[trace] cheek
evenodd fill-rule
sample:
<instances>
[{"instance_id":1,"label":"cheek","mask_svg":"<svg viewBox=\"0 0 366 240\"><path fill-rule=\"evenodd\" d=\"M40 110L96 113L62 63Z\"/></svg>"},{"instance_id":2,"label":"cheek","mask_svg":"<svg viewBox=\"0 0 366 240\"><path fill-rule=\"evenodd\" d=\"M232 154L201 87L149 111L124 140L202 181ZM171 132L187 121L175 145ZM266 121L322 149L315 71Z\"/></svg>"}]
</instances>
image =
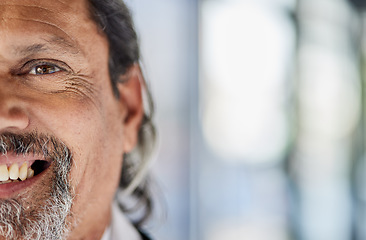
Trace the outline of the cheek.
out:
<instances>
[{"instance_id":1,"label":"cheek","mask_svg":"<svg viewBox=\"0 0 366 240\"><path fill-rule=\"evenodd\" d=\"M119 123L116 107L110 101L101 102L104 108L100 109L95 108L94 104L88 103L88 104L77 101L70 101L69 103L58 107L57 111L54 111L50 108L45 108L42 114L44 123L40 124L52 130L54 135L60 138L70 147L73 154L73 162L70 175L71 185L75 192L74 207L73 212L76 214L87 211L85 209L92 209L96 206L103 206L106 202L111 202L118 184L121 171L123 151L122 146L123 138L122 133L123 129Z\"/></svg>"},{"instance_id":2,"label":"cheek","mask_svg":"<svg viewBox=\"0 0 366 240\"><path fill-rule=\"evenodd\" d=\"M107 202L111 202L118 184L122 165L122 143L123 141L122 130L111 126L118 126L117 120L112 112L107 112L100 119L93 116L84 119L89 122L77 130L79 134L78 141L73 144L79 148L74 150L74 158L73 167L71 171L71 182L76 194L75 206L80 206L93 208L94 205L100 206ZM75 209L76 212L80 210ZM94 113L97 115L100 113ZM82 208L80 211L84 211Z\"/></svg>"},{"instance_id":3,"label":"cheek","mask_svg":"<svg viewBox=\"0 0 366 240\"><path fill-rule=\"evenodd\" d=\"M123 131L122 122L119 118L118 107L113 97L105 97L98 101L100 108L96 108L93 102L70 98L62 99L55 97L46 101L38 101L38 105L33 105L36 110L34 117L36 126L43 126L39 131L51 133L62 140L71 149L73 156L73 161L70 176L71 186L75 194L72 211L75 216L89 218L90 214L107 207L112 202L116 188L117 188L122 165L122 158L123 152L122 147L123 137L122 133ZM104 96L110 96L106 92Z\"/></svg>"},{"instance_id":4,"label":"cheek","mask_svg":"<svg viewBox=\"0 0 366 240\"><path fill-rule=\"evenodd\" d=\"M118 176L121 168L122 158L123 129L117 113L118 108L113 96L101 98L97 101L99 107L96 107L95 101L82 100L75 98L71 98L53 97L43 101L39 101L35 108L36 110L33 124L38 128L42 126L43 129L38 129L39 131L51 133L62 140L69 146L72 151L74 160L71 174L73 186L79 191L90 191L95 187L96 183L103 182L107 179L113 182L118 181ZM106 92L104 96L110 96Z\"/></svg>"}]
</instances>

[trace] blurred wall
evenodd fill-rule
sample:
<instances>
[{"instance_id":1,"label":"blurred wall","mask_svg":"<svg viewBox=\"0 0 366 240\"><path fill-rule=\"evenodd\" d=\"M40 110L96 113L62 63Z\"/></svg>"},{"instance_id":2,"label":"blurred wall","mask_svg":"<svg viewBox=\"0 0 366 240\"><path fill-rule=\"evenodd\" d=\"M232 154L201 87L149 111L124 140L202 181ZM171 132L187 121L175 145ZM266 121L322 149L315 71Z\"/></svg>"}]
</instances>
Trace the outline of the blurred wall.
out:
<instances>
[{"instance_id":1,"label":"blurred wall","mask_svg":"<svg viewBox=\"0 0 366 240\"><path fill-rule=\"evenodd\" d=\"M157 240L288 240L292 239L315 240L330 240L366 239L364 224L366 217L363 181L365 175L364 140L364 107L362 51L363 28L361 15L344 0L127 0L136 23L141 42L144 69L156 102L156 122L158 127L160 143L152 173L158 184L157 196L163 196L158 210L165 209L166 215L153 222L149 228Z\"/></svg>"}]
</instances>

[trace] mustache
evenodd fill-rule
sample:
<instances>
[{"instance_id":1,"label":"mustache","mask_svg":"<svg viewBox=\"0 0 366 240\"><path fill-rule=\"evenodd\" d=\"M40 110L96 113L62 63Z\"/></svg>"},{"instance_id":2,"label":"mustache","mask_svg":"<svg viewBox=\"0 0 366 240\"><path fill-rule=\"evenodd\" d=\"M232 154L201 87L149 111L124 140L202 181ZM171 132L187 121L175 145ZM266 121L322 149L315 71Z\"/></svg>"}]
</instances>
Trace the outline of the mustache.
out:
<instances>
[{"instance_id":1,"label":"mustache","mask_svg":"<svg viewBox=\"0 0 366 240\"><path fill-rule=\"evenodd\" d=\"M0 134L0 154L4 155L9 153L13 153L17 155L30 155L28 154L40 155L47 159L53 159L63 157L71 158L71 152L69 148L59 139L51 135L46 134L42 134L35 132L18 134L10 133L4 133Z\"/></svg>"}]
</instances>

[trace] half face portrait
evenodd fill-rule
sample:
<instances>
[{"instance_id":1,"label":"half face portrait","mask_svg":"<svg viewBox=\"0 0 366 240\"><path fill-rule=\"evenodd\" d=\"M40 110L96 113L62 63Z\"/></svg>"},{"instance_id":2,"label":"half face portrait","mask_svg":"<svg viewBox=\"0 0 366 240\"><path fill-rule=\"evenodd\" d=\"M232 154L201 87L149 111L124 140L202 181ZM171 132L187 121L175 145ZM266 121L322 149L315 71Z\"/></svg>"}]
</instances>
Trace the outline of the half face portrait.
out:
<instances>
[{"instance_id":1,"label":"half face portrait","mask_svg":"<svg viewBox=\"0 0 366 240\"><path fill-rule=\"evenodd\" d=\"M79 0L1 0L0 6L0 239L101 239L112 222L112 207L117 192L133 183L136 176L143 179L139 174L141 160L130 157L131 152L144 148L144 139L143 128L150 119L144 112L142 94L145 86L139 65L139 52L136 37L128 11L121 1ZM145 195L139 181L130 192Z\"/></svg>"}]
</instances>

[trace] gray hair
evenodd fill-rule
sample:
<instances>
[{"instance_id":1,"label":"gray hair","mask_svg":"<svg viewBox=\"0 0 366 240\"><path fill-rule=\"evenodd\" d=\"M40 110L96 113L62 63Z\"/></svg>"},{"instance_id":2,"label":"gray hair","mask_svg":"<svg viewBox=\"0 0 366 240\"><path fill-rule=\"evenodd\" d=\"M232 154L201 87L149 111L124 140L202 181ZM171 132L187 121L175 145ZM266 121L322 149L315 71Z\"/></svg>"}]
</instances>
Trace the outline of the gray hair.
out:
<instances>
[{"instance_id":1,"label":"gray hair","mask_svg":"<svg viewBox=\"0 0 366 240\"><path fill-rule=\"evenodd\" d=\"M155 144L156 136L156 131L152 119L154 111L154 106L150 91L144 79L141 79L144 88L145 112L138 134L138 144L132 153L125 154L119 186L119 191L123 197L118 198L120 207L126 212L130 212L136 209L140 211L143 209L143 213L139 218L135 220L135 225L140 225L151 214L152 208L152 201L149 189L149 178L147 174L147 170ZM90 11L92 18L96 23L101 33L107 37L109 45L109 72L115 96L118 98L117 84L129 80L123 78L129 68L136 64L139 64L140 58L140 53L138 41L129 9L122 0L89 0ZM131 197L136 205L131 207ZM126 198L130 198L127 202Z\"/></svg>"}]
</instances>

